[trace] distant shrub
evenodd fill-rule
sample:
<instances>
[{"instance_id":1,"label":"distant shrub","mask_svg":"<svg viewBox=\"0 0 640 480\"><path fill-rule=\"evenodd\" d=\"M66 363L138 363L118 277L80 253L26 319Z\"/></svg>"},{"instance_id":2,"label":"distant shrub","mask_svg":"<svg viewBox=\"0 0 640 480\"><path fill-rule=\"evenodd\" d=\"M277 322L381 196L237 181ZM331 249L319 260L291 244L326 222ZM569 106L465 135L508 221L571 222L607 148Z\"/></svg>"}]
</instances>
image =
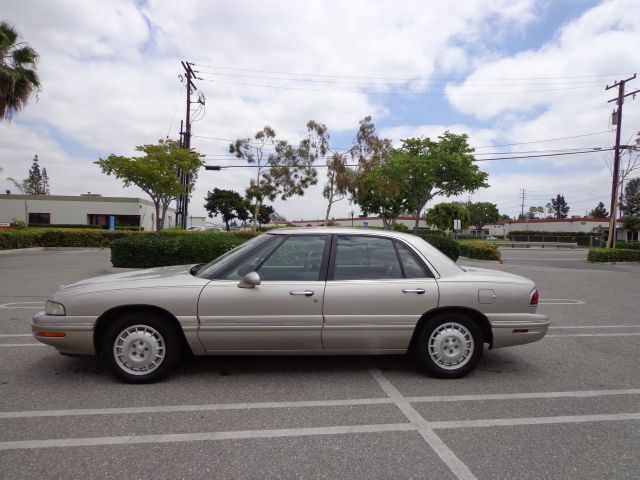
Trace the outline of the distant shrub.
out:
<instances>
[{"instance_id":1,"label":"distant shrub","mask_svg":"<svg viewBox=\"0 0 640 480\"><path fill-rule=\"evenodd\" d=\"M26 228L21 230L7 231L0 231L0 249L10 249L34 247L107 247L112 241L116 239L134 235L146 235L143 233L126 231L112 232L102 229L74 229L68 228L64 229L46 228Z\"/></svg>"},{"instance_id":2,"label":"distant shrub","mask_svg":"<svg viewBox=\"0 0 640 480\"><path fill-rule=\"evenodd\" d=\"M18 230L26 229L27 225L23 220L16 219L18 218L13 218L10 224L10 226Z\"/></svg>"},{"instance_id":3,"label":"distant shrub","mask_svg":"<svg viewBox=\"0 0 640 480\"><path fill-rule=\"evenodd\" d=\"M591 262L640 262L640 250L621 248L614 249L593 249L589 251L587 260Z\"/></svg>"},{"instance_id":4,"label":"distant shrub","mask_svg":"<svg viewBox=\"0 0 640 480\"><path fill-rule=\"evenodd\" d=\"M466 241L464 242L459 242L460 244L461 251L460 255L471 259L488 260L492 260L501 261L501 255L496 244L484 241Z\"/></svg>"},{"instance_id":5,"label":"distant shrub","mask_svg":"<svg viewBox=\"0 0 640 480\"><path fill-rule=\"evenodd\" d=\"M434 235L432 236L428 236L422 237L423 239L432 245L454 261L456 261L460 255L461 247L459 243L454 240L448 238L443 236Z\"/></svg>"},{"instance_id":6,"label":"distant shrub","mask_svg":"<svg viewBox=\"0 0 640 480\"><path fill-rule=\"evenodd\" d=\"M394 223L393 229L394 231L407 232L409 231L409 227L406 225L402 223L396 223L395 225Z\"/></svg>"},{"instance_id":7,"label":"distant shrub","mask_svg":"<svg viewBox=\"0 0 640 480\"><path fill-rule=\"evenodd\" d=\"M184 232L173 235L169 234L157 236L144 236L119 239L111 243L111 260L114 267L145 268L174 265L206 263L216 258L229 250L251 238L243 232L240 236L238 232Z\"/></svg>"},{"instance_id":8,"label":"distant shrub","mask_svg":"<svg viewBox=\"0 0 640 480\"><path fill-rule=\"evenodd\" d=\"M640 241L616 241L616 247L621 249L625 249L640 250Z\"/></svg>"}]
</instances>

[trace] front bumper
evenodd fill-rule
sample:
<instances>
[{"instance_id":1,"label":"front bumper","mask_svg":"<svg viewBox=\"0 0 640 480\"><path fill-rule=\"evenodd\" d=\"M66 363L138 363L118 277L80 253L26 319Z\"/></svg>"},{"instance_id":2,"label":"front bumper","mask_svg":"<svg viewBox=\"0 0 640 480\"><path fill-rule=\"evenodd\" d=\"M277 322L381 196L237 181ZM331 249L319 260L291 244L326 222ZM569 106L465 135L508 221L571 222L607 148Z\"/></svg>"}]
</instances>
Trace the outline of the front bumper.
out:
<instances>
[{"instance_id":1,"label":"front bumper","mask_svg":"<svg viewBox=\"0 0 640 480\"><path fill-rule=\"evenodd\" d=\"M547 332L550 325L547 315L537 314L517 313L515 314L490 314L486 315L491 325L493 339L492 348L498 348L524 344L534 342L543 338Z\"/></svg>"},{"instance_id":2,"label":"front bumper","mask_svg":"<svg viewBox=\"0 0 640 480\"><path fill-rule=\"evenodd\" d=\"M95 318L91 317L57 316L46 315L43 311L34 315L31 325L33 334L35 339L43 343L54 347L59 351L66 354L87 355L95 355L96 353L94 342L94 332ZM42 336L47 332L54 332L60 334L64 334L64 336Z\"/></svg>"}]
</instances>

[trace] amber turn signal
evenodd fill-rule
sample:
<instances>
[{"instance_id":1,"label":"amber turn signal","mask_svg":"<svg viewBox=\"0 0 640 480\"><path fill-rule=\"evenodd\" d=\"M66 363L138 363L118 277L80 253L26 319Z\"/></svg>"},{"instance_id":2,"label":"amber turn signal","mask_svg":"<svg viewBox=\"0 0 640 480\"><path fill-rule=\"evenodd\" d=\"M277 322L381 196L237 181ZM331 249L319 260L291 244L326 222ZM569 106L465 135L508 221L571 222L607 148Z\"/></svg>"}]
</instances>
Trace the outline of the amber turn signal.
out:
<instances>
[{"instance_id":1,"label":"amber turn signal","mask_svg":"<svg viewBox=\"0 0 640 480\"><path fill-rule=\"evenodd\" d=\"M41 332L36 332L36 336L45 337L65 337L66 333L65 332L55 331L39 331Z\"/></svg>"}]
</instances>

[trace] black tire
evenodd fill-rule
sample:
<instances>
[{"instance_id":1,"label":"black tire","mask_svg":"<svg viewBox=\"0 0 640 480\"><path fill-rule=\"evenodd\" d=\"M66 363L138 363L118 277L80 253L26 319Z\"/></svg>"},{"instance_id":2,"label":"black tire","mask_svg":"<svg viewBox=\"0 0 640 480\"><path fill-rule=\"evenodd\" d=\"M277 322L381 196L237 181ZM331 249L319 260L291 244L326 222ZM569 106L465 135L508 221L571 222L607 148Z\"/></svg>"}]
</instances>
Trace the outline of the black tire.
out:
<instances>
[{"instance_id":1,"label":"black tire","mask_svg":"<svg viewBox=\"0 0 640 480\"><path fill-rule=\"evenodd\" d=\"M482 332L477 324L469 318L461 314L453 313L444 313L433 318L424 323L419 331L413 347L415 355L427 371L432 375L439 378L450 379L463 377L475 368L480 361L484 348ZM464 355L464 349L469 349L470 353Z\"/></svg>"},{"instance_id":2,"label":"black tire","mask_svg":"<svg viewBox=\"0 0 640 480\"><path fill-rule=\"evenodd\" d=\"M108 327L102 339L101 358L118 378L127 383L136 384L152 383L158 380L173 368L179 361L182 348L181 340L175 327L166 319L147 312L130 312L119 317ZM121 354L116 354L116 347Z\"/></svg>"}]
</instances>

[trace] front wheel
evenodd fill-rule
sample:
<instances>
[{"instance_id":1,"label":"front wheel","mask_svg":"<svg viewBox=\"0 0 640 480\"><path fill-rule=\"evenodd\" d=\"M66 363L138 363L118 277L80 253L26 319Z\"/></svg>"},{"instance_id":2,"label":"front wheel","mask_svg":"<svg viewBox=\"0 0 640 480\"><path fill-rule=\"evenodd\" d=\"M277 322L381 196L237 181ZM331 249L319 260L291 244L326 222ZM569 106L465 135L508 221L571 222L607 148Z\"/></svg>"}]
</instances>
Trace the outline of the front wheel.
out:
<instances>
[{"instance_id":1,"label":"front wheel","mask_svg":"<svg viewBox=\"0 0 640 480\"><path fill-rule=\"evenodd\" d=\"M426 322L422 327L418 335L414 348L419 360L430 374L439 378L459 378L465 375L475 368L481 358L483 350L483 339L481 331L475 322L463 315L450 313L440 315Z\"/></svg>"},{"instance_id":2,"label":"front wheel","mask_svg":"<svg viewBox=\"0 0 640 480\"><path fill-rule=\"evenodd\" d=\"M180 343L174 328L162 319L157 319L145 313L130 313L119 318L108 328L103 340L101 354L104 360L115 375L125 382L138 384L154 382L162 377L173 367L177 364L180 354Z\"/></svg>"}]
</instances>

